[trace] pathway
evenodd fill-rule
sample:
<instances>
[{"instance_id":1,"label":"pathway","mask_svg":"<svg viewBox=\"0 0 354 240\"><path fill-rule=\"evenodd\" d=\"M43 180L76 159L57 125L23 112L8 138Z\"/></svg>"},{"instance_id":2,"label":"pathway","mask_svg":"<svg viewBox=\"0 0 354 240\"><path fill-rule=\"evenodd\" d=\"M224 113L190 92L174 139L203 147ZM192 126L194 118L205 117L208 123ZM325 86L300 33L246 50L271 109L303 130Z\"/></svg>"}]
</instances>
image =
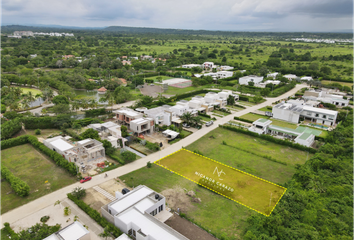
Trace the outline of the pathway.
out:
<instances>
[{"instance_id":1,"label":"pathway","mask_svg":"<svg viewBox=\"0 0 354 240\"><path fill-rule=\"evenodd\" d=\"M192 134L180 141L162 150L135 161L113 170L109 171L108 177L104 178L104 173L93 177L91 181L86 182L82 184L78 182L41 197L6 213L1 216L1 224L7 222L12 223L44 208L54 203L58 200L65 198L67 193L71 192L76 187L90 188L118 177L122 176L146 166L147 162L154 162L159 159L173 153L181 148L194 142L219 126L219 124L224 124L233 119L235 116L240 117L240 116L254 111L260 108L270 105L274 102L284 99L295 94L297 91L306 86L301 84L284 94L275 98L267 98L265 102L234 113L215 121L214 124L209 127L204 127L198 131Z\"/></svg>"}]
</instances>

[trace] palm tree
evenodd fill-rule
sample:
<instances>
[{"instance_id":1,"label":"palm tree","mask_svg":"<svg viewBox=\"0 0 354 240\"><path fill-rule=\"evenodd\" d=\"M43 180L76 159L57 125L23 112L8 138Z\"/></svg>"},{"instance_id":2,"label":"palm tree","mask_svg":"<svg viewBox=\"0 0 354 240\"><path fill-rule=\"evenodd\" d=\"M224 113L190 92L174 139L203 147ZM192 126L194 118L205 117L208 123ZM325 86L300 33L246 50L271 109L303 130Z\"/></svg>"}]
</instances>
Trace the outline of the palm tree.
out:
<instances>
[{"instance_id":1,"label":"palm tree","mask_svg":"<svg viewBox=\"0 0 354 240\"><path fill-rule=\"evenodd\" d=\"M190 124L192 120L192 114L189 112L185 113L180 117L184 122L186 122L188 124Z\"/></svg>"},{"instance_id":2,"label":"palm tree","mask_svg":"<svg viewBox=\"0 0 354 240\"><path fill-rule=\"evenodd\" d=\"M71 106L72 110L76 110L76 113L78 109L79 111L80 107L80 103L77 101L73 101L72 103L71 101Z\"/></svg>"},{"instance_id":3,"label":"palm tree","mask_svg":"<svg viewBox=\"0 0 354 240\"><path fill-rule=\"evenodd\" d=\"M196 116L198 117L192 117L191 122L192 120L192 123L196 126L201 125L202 122L200 117Z\"/></svg>"},{"instance_id":4,"label":"palm tree","mask_svg":"<svg viewBox=\"0 0 354 240\"><path fill-rule=\"evenodd\" d=\"M15 111L19 109L19 103L17 102L13 102L7 106L11 107L10 108L10 110Z\"/></svg>"},{"instance_id":5,"label":"palm tree","mask_svg":"<svg viewBox=\"0 0 354 240\"><path fill-rule=\"evenodd\" d=\"M21 88L17 87L15 87L14 86L13 91L16 97L20 97L22 93L22 92Z\"/></svg>"},{"instance_id":6,"label":"palm tree","mask_svg":"<svg viewBox=\"0 0 354 240\"><path fill-rule=\"evenodd\" d=\"M28 98L24 98L21 103L22 107L22 109L26 109L29 108L30 100L29 102Z\"/></svg>"},{"instance_id":7,"label":"palm tree","mask_svg":"<svg viewBox=\"0 0 354 240\"><path fill-rule=\"evenodd\" d=\"M96 100L95 99L91 99L89 102L89 104L92 109L97 108L98 104Z\"/></svg>"},{"instance_id":8,"label":"palm tree","mask_svg":"<svg viewBox=\"0 0 354 240\"><path fill-rule=\"evenodd\" d=\"M82 99L81 102L81 104L80 104L83 109L87 109L88 107L88 101L86 99Z\"/></svg>"}]
</instances>

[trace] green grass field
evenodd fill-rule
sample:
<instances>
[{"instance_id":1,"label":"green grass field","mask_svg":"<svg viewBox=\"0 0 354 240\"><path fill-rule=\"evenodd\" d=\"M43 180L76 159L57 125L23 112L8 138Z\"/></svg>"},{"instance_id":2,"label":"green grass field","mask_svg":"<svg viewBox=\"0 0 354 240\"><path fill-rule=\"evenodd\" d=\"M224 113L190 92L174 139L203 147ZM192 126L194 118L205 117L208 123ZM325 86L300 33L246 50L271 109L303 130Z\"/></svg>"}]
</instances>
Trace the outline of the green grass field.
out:
<instances>
[{"instance_id":1,"label":"green grass field","mask_svg":"<svg viewBox=\"0 0 354 240\"><path fill-rule=\"evenodd\" d=\"M24 198L16 195L7 181L2 182L1 187L1 213L7 212L10 210L23 205L33 200L71 184L76 183L76 178L71 176L63 169L55 165L53 162L33 148L30 144L21 145L0 151L1 153L2 164L8 168L13 174L27 183L31 187L30 195Z\"/></svg>"},{"instance_id":2,"label":"green grass field","mask_svg":"<svg viewBox=\"0 0 354 240\"><path fill-rule=\"evenodd\" d=\"M185 148L191 151L198 150L205 156L225 164L274 183L281 185L290 180L295 171L295 164L304 164L307 158L311 158L312 154L288 147L270 142L262 139L239 133L237 133L221 128L217 128ZM279 161L287 164L287 166L264 158L265 155L270 156ZM222 145L224 140L228 145ZM246 150L247 151L238 150L240 149Z\"/></svg>"},{"instance_id":3,"label":"green grass field","mask_svg":"<svg viewBox=\"0 0 354 240\"><path fill-rule=\"evenodd\" d=\"M208 187L214 191L223 195L235 201L253 209L265 215L269 215L285 191L284 188L250 175L207 158L191 152L187 150L182 149L170 155L155 162L156 164L183 176L184 177L198 184ZM271 196L271 204L269 201Z\"/></svg>"},{"instance_id":4,"label":"green grass field","mask_svg":"<svg viewBox=\"0 0 354 240\"><path fill-rule=\"evenodd\" d=\"M29 92L33 92L31 93L35 96L37 94L43 93L41 91L36 89L31 88L27 88L21 87L19 88L21 89L23 94L27 94Z\"/></svg>"},{"instance_id":5,"label":"green grass field","mask_svg":"<svg viewBox=\"0 0 354 240\"><path fill-rule=\"evenodd\" d=\"M205 86L192 87L194 86L183 88L178 88L170 86L169 86L167 91L165 92L164 93L164 94L171 95L181 94L191 91L201 90L202 89L211 87L208 85L203 85Z\"/></svg>"},{"instance_id":6,"label":"green grass field","mask_svg":"<svg viewBox=\"0 0 354 240\"><path fill-rule=\"evenodd\" d=\"M197 203L190 201L190 207L187 207L182 204L179 206L182 212L195 222L217 235L219 239L224 235L230 239L239 239L243 229L247 226L246 220L254 211L213 192L167 170L154 164L149 168L145 167L120 177L130 187L141 185L145 185L158 192L179 187L183 189L192 190L196 193L196 197L200 198L203 202Z\"/></svg>"},{"instance_id":7,"label":"green grass field","mask_svg":"<svg viewBox=\"0 0 354 240\"><path fill-rule=\"evenodd\" d=\"M330 84L337 83L343 86L345 86L352 87L353 85L353 83L347 82L330 81L326 80L322 80L321 83L324 84Z\"/></svg>"},{"instance_id":8,"label":"green grass field","mask_svg":"<svg viewBox=\"0 0 354 240\"><path fill-rule=\"evenodd\" d=\"M164 76L160 75L162 76L157 76L145 78L146 79L154 80L154 82L158 82L159 80L156 79L159 77L161 77L162 80L166 80L171 79L174 77Z\"/></svg>"}]
</instances>

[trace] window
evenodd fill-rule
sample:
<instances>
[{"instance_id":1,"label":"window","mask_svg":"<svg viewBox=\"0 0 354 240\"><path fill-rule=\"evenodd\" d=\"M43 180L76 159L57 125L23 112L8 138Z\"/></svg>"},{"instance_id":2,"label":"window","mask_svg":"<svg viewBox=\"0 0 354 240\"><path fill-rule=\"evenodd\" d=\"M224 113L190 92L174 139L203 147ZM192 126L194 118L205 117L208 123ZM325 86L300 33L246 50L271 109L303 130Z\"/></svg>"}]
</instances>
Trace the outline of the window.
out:
<instances>
[{"instance_id":1,"label":"window","mask_svg":"<svg viewBox=\"0 0 354 240\"><path fill-rule=\"evenodd\" d=\"M163 205L162 205L160 206L159 207L159 212L163 211Z\"/></svg>"},{"instance_id":2,"label":"window","mask_svg":"<svg viewBox=\"0 0 354 240\"><path fill-rule=\"evenodd\" d=\"M109 212L111 215L111 210L109 208Z\"/></svg>"},{"instance_id":3,"label":"window","mask_svg":"<svg viewBox=\"0 0 354 240\"><path fill-rule=\"evenodd\" d=\"M319 114L315 114L315 117L319 117Z\"/></svg>"},{"instance_id":4,"label":"window","mask_svg":"<svg viewBox=\"0 0 354 240\"><path fill-rule=\"evenodd\" d=\"M326 115L323 115L323 118L326 119Z\"/></svg>"}]
</instances>

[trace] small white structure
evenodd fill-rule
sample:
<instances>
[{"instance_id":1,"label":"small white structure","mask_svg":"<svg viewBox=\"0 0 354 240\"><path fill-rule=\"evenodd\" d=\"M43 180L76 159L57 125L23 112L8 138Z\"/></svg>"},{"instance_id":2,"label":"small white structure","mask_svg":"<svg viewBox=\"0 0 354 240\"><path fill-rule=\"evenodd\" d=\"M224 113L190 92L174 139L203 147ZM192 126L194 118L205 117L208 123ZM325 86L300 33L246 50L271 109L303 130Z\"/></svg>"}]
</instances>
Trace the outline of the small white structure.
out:
<instances>
[{"instance_id":1,"label":"small white structure","mask_svg":"<svg viewBox=\"0 0 354 240\"><path fill-rule=\"evenodd\" d=\"M282 76L284 77L291 81L292 80L294 80L298 77L296 75L292 74L287 74Z\"/></svg>"},{"instance_id":2,"label":"small white structure","mask_svg":"<svg viewBox=\"0 0 354 240\"><path fill-rule=\"evenodd\" d=\"M267 119L261 118L252 123L252 126L248 128L249 131L254 132L260 134L265 134L267 132L267 128L272 122L272 121Z\"/></svg>"},{"instance_id":3,"label":"small white structure","mask_svg":"<svg viewBox=\"0 0 354 240\"><path fill-rule=\"evenodd\" d=\"M143 185L141 185L121 197L122 198L117 199L101 208L101 214L110 222L116 226L128 235L138 240L188 240L188 239L165 224L163 223L172 215L165 210L165 197L158 193Z\"/></svg>"},{"instance_id":4,"label":"small white structure","mask_svg":"<svg viewBox=\"0 0 354 240\"><path fill-rule=\"evenodd\" d=\"M310 76L305 76L300 78L302 79L300 80L305 81L310 81L314 79Z\"/></svg>"},{"instance_id":5,"label":"small white structure","mask_svg":"<svg viewBox=\"0 0 354 240\"><path fill-rule=\"evenodd\" d=\"M74 222L55 233L43 239L44 240L91 240L90 233L80 222L76 221L74 221Z\"/></svg>"},{"instance_id":6,"label":"small white structure","mask_svg":"<svg viewBox=\"0 0 354 240\"><path fill-rule=\"evenodd\" d=\"M151 118L140 118L130 121L129 129L135 133L139 135L140 134L149 134L154 132L154 120Z\"/></svg>"},{"instance_id":7,"label":"small white structure","mask_svg":"<svg viewBox=\"0 0 354 240\"><path fill-rule=\"evenodd\" d=\"M249 82L254 82L255 84L259 83L263 81L263 76L261 77L254 75L251 75L247 76L239 78L239 84L242 85L248 85Z\"/></svg>"},{"instance_id":8,"label":"small white structure","mask_svg":"<svg viewBox=\"0 0 354 240\"><path fill-rule=\"evenodd\" d=\"M278 80L265 80L267 81L255 84L256 88L257 87L265 88L267 84L279 85L280 83L280 81Z\"/></svg>"},{"instance_id":9,"label":"small white structure","mask_svg":"<svg viewBox=\"0 0 354 240\"><path fill-rule=\"evenodd\" d=\"M276 78L279 73L277 72L273 72L275 73L271 73L267 74L267 78L272 77L274 80Z\"/></svg>"},{"instance_id":10,"label":"small white structure","mask_svg":"<svg viewBox=\"0 0 354 240\"><path fill-rule=\"evenodd\" d=\"M176 138L179 134L179 133L168 129L168 130L163 131L162 133L168 140L172 140Z\"/></svg>"},{"instance_id":11,"label":"small white structure","mask_svg":"<svg viewBox=\"0 0 354 240\"><path fill-rule=\"evenodd\" d=\"M227 66L221 66L217 69L219 70L226 71L233 70L234 68L235 67Z\"/></svg>"},{"instance_id":12,"label":"small white structure","mask_svg":"<svg viewBox=\"0 0 354 240\"><path fill-rule=\"evenodd\" d=\"M315 139L315 135L309 133L305 133L305 132L300 135L296 137L294 141L299 144L302 145L309 147L314 143Z\"/></svg>"},{"instance_id":13,"label":"small white structure","mask_svg":"<svg viewBox=\"0 0 354 240\"><path fill-rule=\"evenodd\" d=\"M230 90L224 90L222 91L217 93L220 99L224 100L226 101L230 95L234 97L235 101L238 101L239 99L239 95L235 94Z\"/></svg>"},{"instance_id":14,"label":"small white structure","mask_svg":"<svg viewBox=\"0 0 354 240\"><path fill-rule=\"evenodd\" d=\"M186 113L189 108L189 106L177 105L176 103L176 105L172 107L171 106L169 110L175 113L177 117L178 116L182 116L185 112Z\"/></svg>"},{"instance_id":15,"label":"small white structure","mask_svg":"<svg viewBox=\"0 0 354 240\"><path fill-rule=\"evenodd\" d=\"M204 62L202 65L204 69L211 69L216 68L216 67L213 62Z\"/></svg>"}]
</instances>

